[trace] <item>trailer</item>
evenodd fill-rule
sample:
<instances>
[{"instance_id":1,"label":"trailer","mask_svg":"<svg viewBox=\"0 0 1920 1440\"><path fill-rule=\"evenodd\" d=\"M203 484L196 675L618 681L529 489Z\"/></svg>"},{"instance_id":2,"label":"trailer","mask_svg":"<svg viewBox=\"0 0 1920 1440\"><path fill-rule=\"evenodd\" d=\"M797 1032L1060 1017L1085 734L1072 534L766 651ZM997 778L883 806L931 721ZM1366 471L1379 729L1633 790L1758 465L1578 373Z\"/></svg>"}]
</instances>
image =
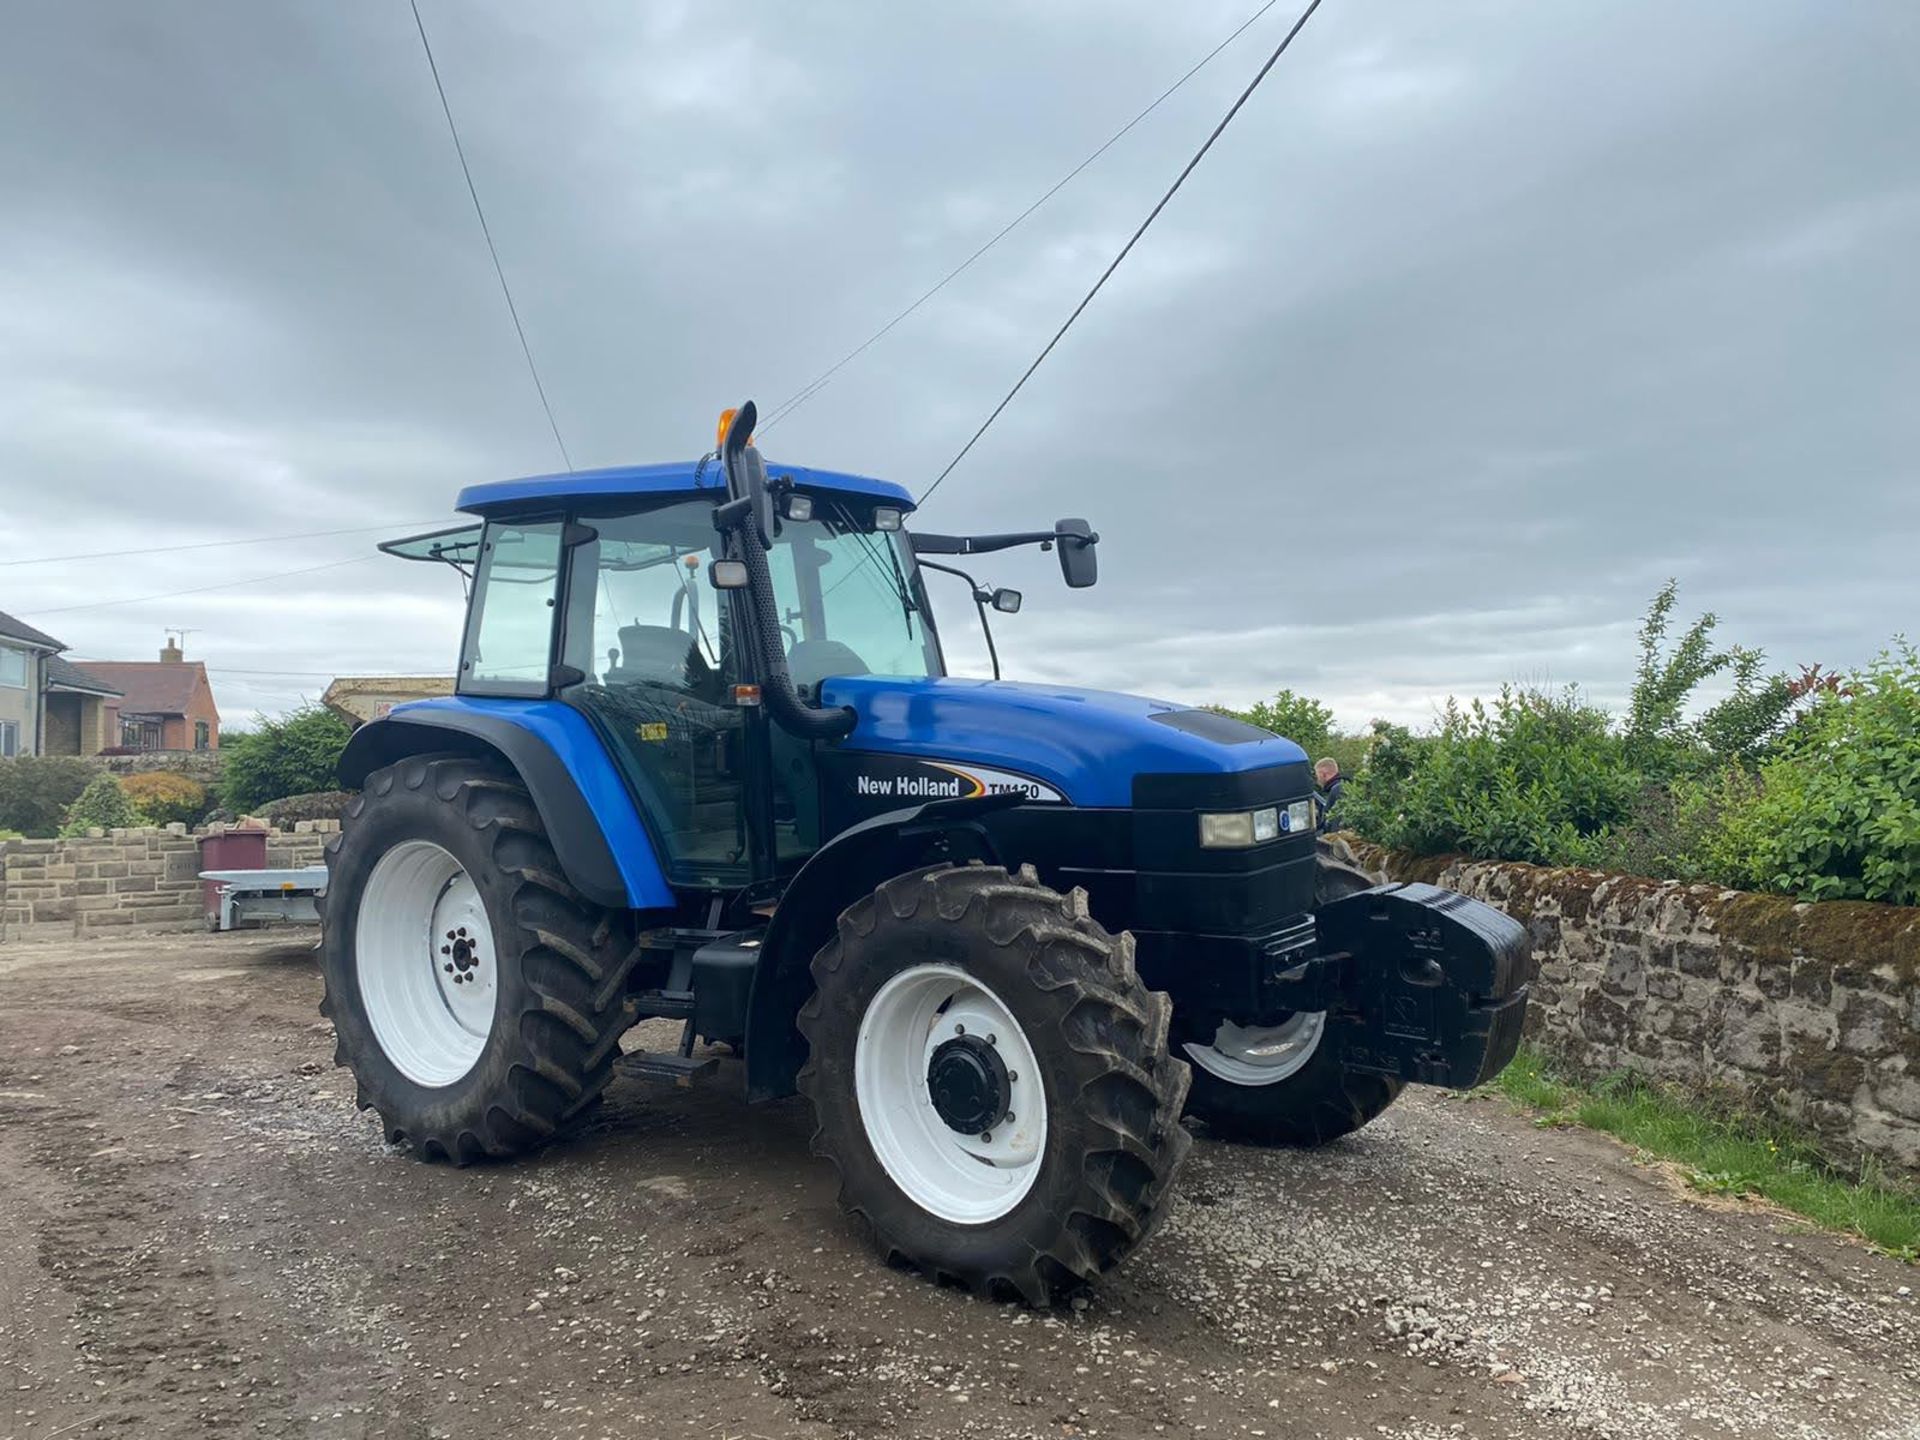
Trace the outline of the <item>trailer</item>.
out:
<instances>
[{"instance_id":1,"label":"trailer","mask_svg":"<svg viewBox=\"0 0 1920 1440\"><path fill-rule=\"evenodd\" d=\"M199 879L212 885L206 916L209 930L217 932L277 922L318 923L317 897L326 889L327 866L319 866L281 869L212 870L200 872Z\"/></svg>"}]
</instances>

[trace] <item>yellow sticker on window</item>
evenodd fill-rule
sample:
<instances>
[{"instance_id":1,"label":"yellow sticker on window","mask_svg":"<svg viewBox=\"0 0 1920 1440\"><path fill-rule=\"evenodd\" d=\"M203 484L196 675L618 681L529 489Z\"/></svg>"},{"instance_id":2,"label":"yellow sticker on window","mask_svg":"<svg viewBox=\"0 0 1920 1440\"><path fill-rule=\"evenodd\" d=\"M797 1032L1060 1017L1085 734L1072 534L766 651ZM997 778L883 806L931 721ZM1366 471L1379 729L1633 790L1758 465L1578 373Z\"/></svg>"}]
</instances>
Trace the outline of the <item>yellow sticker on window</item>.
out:
<instances>
[{"instance_id":1,"label":"yellow sticker on window","mask_svg":"<svg viewBox=\"0 0 1920 1440\"><path fill-rule=\"evenodd\" d=\"M640 724L637 728L639 737L642 741L651 742L657 742L666 741L669 737L669 726L664 723L655 722Z\"/></svg>"}]
</instances>

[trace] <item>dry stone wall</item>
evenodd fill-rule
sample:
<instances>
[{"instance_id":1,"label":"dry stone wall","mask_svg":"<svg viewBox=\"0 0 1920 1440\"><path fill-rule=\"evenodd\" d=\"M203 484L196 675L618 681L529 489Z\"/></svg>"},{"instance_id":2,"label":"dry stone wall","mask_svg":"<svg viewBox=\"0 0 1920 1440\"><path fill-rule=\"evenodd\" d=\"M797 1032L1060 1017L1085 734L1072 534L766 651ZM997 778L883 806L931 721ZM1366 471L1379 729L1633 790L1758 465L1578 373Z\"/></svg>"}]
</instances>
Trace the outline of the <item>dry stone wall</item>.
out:
<instances>
[{"instance_id":1,"label":"dry stone wall","mask_svg":"<svg viewBox=\"0 0 1920 1440\"><path fill-rule=\"evenodd\" d=\"M202 869L199 841L208 833L177 825L106 830L87 837L52 840L14 840L0 843L0 942L42 939L68 939L128 926L176 929L194 928L205 923L198 872ZM337 821L300 822L291 832L268 831L267 867L297 868L321 863L326 836L338 828Z\"/></svg>"},{"instance_id":2,"label":"dry stone wall","mask_svg":"<svg viewBox=\"0 0 1920 1440\"><path fill-rule=\"evenodd\" d=\"M1870 1156L1920 1170L1920 909L1863 902L1798 903L1788 898L1589 871L1396 854L1342 838L1357 862L1380 879L1425 880L1494 904L1528 926L1539 971L1528 1018L1528 1035L1543 1049L1587 1076L1628 1069L1705 1093L1732 1093L1796 1122L1837 1158L1850 1162Z\"/></svg>"}]
</instances>

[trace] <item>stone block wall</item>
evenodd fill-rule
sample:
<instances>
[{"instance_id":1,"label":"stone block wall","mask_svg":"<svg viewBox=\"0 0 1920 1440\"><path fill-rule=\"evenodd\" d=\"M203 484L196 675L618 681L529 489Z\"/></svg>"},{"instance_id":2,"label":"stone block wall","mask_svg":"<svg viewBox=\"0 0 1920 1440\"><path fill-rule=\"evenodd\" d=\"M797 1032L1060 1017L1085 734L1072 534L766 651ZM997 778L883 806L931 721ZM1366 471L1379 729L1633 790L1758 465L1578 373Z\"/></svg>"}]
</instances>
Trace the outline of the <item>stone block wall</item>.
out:
<instances>
[{"instance_id":1,"label":"stone block wall","mask_svg":"<svg viewBox=\"0 0 1920 1440\"><path fill-rule=\"evenodd\" d=\"M177 826L115 829L81 838L0 842L0 942L83 937L125 927L184 929L205 925L198 873L202 868L199 841L208 833ZM267 867L296 868L322 863L324 843L338 822L302 821L292 832L268 831Z\"/></svg>"},{"instance_id":2,"label":"stone block wall","mask_svg":"<svg viewBox=\"0 0 1920 1440\"><path fill-rule=\"evenodd\" d=\"M1856 901L1800 903L1788 898L1589 871L1396 854L1341 837L1356 862L1380 879L1425 880L1494 904L1528 926L1539 970L1527 1023L1531 1040L1581 1074L1637 1071L1703 1093L1728 1093L1795 1122L1835 1158L1851 1163L1868 1156L1920 1170L1920 909Z\"/></svg>"}]
</instances>

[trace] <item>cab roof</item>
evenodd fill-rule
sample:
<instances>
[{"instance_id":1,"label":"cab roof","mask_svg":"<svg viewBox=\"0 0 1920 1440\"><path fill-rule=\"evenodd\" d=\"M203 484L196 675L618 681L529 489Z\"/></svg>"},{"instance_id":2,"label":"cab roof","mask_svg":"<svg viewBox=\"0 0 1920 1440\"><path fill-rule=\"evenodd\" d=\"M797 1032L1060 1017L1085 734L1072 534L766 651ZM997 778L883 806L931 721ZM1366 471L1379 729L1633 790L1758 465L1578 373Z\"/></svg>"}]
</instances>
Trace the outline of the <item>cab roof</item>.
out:
<instances>
[{"instance_id":1,"label":"cab roof","mask_svg":"<svg viewBox=\"0 0 1920 1440\"><path fill-rule=\"evenodd\" d=\"M480 515L537 504L725 490L725 477L718 459L586 470L487 483L463 487L456 502L457 510ZM896 504L904 510L912 510L914 502L907 489L888 480L766 461L769 478L790 476L798 488L860 496Z\"/></svg>"}]
</instances>

